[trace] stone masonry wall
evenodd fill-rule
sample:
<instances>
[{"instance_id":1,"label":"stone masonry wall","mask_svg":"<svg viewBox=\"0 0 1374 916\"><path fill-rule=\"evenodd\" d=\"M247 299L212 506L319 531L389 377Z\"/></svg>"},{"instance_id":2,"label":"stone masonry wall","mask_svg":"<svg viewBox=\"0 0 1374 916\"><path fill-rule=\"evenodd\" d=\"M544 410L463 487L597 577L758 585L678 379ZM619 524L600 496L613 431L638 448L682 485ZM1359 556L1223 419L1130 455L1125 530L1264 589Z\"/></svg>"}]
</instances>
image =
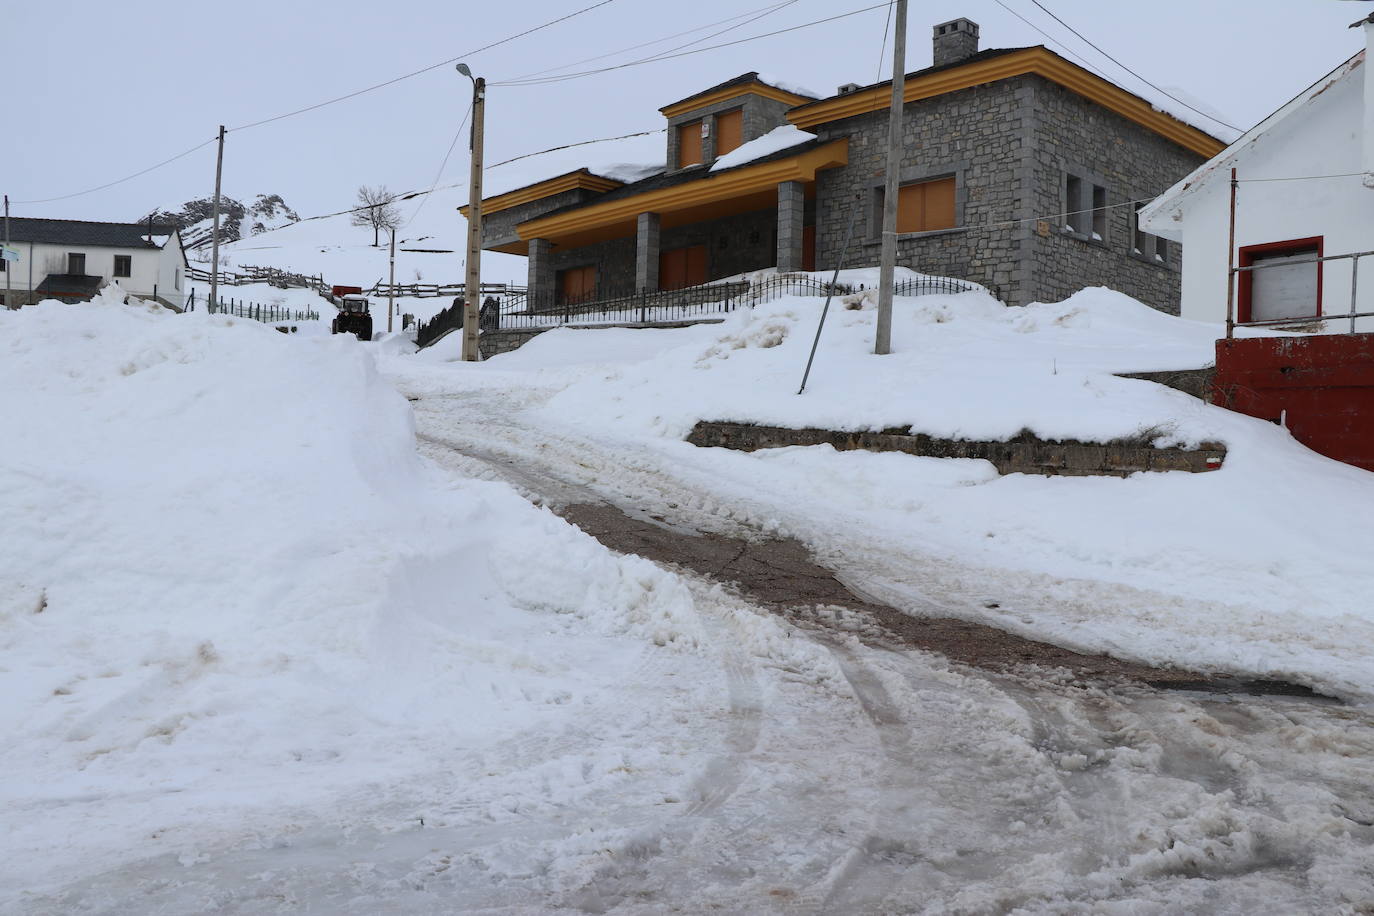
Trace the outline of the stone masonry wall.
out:
<instances>
[{"instance_id":1,"label":"stone masonry wall","mask_svg":"<svg viewBox=\"0 0 1374 916\"><path fill-rule=\"evenodd\" d=\"M962 229L903 235L898 241L898 264L923 272L953 276L984 284L1012 305L1030 302L1026 267L1030 262L1031 230L1025 226L985 227L1025 216L1034 100L1034 90L1026 77L998 81L906 105L901 182L954 175L956 180L956 223ZM886 164L887 109L819 126L821 139L849 136L849 166L820 171L817 182L817 269L832 269L839 258L852 208L859 207L854 244L847 257L850 265L878 263L881 241L881 192Z\"/></svg>"},{"instance_id":2,"label":"stone masonry wall","mask_svg":"<svg viewBox=\"0 0 1374 916\"><path fill-rule=\"evenodd\" d=\"M1059 442L1043 440L1025 434L1007 442L941 439L900 429L877 432L841 431L812 428L795 429L748 424L701 421L696 424L686 440L699 447L720 447L750 451L765 448L828 444L839 450L897 451L921 456L947 458L978 458L990 461L1001 474L1024 473L1051 476L1124 476L1141 471L1186 471L1196 473L1220 469L1227 451L1217 443L1205 443L1200 449L1154 448L1134 443Z\"/></svg>"},{"instance_id":3,"label":"stone masonry wall","mask_svg":"<svg viewBox=\"0 0 1374 916\"><path fill-rule=\"evenodd\" d=\"M601 195L591 190L576 188L558 194L502 210L483 216L483 248L519 241L516 229L518 224L565 206L582 203Z\"/></svg>"},{"instance_id":4,"label":"stone masonry wall","mask_svg":"<svg viewBox=\"0 0 1374 916\"><path fill-rule=\"evenodd\" d=\"M1065 198L1066 174L1072 172L1086 181L1106 188L1108 205L1154 197L1202 163L1204 158L1047 80L1033 76L1035 99L1034 187L1033 215L1061 214L1075 208ZM1134 255L1134 204L1107 210L1107 230L1100 241L1066 233L1064 219L1053 219L1040 226L1030 295L1036 301L1059 301L1089 284L1114 288L1169 314L1179 314L1181 245L1167 242L1167 263L1159 264L1146 254Z\"/></svg>"}]
</instances>

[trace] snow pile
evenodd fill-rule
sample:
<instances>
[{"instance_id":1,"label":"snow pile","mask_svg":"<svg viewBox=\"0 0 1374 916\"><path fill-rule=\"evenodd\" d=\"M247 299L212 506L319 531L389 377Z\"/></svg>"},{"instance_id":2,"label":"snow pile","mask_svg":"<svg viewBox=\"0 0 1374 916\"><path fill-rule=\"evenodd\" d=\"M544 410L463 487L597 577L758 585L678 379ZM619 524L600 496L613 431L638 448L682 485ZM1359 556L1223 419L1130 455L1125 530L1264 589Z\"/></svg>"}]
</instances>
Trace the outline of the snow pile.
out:
<instances>
[{"instance_id":1,"label":"snow pile","mask_svg":"<svg viewBox=\"0 0 1374 916\"><path fill-rule=\"evenodd\" d=\"M802 130L790 124L785 124L753 140L743 144L734 150L718 158L711 167L712 172L736 167L785 149L791 148L816 139L815 135Z\"/></svg>"},{"instance_id":2,"label":"snow pile","mask_svg":"<svg viewBox=\"0 0 1374 916\"><path fill-rule=\"evenodd\" d=\"M1092 288L1059 303L1009 309L983 293L896 299L891 356L874 357L873 291L835 300L805 395L796 394L823 300L793 297L734 313L723 323L670 331L554 330L485 365L485 378L462 378L462 384L546 392L527 421L550 431L596 430L623 448L656 454L684 483L733 520L802 538L897 606L973 618L1061 644L1149 661L1289 678L1347 696L1374 697L1374 662L1363 649L1374 636L1374 574L1365 555L1374 538L1374 520L1352 508L1374 502L1374 476L1307 451L1278 426L1210 406L1172 389L1114 374L1209 365L1221 327L1168 317L1118 293ZM745 452L693 448L681 442L698 419L854 430L906 427L940 437L1005 440L1027 430L1044 438L1191 446L1220 441L1230 450L1219 472L1138 474L1126 479L999 476L986 461L947 462L898 454L837 453L828 446Z\"/></svg>"},{"instance_id":3,"label":"snow pile","mask_svg":"<svg viewBox=\"0 0 1374 916\"><path fill-rule=\"evenodd\" d=\"M409 405L377 375L369 351L348 337L287 337L258 322L123 304L117 290L83 305L46 304L0 315L0 421L7 433L0 463L0 635L4 786L0 790L11 853L0 867L0 907L66 869L95 871L134 855L194 854L194 844L235 837L306 808L429 772L456 749L555 721L573 704L620 685L637 646L691 652L698 641L692 600L678 579L639 559L614 557L584 534L497 484L447 480L417 459Z\"/></svg>"}]
</instances>

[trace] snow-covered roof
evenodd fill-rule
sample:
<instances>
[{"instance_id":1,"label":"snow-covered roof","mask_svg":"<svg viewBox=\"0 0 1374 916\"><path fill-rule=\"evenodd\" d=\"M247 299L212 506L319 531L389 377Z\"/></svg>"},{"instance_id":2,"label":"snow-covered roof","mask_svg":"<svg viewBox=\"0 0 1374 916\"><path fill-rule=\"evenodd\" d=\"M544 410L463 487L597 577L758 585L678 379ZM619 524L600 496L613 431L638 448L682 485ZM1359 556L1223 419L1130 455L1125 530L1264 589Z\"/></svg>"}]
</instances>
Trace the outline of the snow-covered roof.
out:
<instances>
[{"instance_id":1,"label":"snow-covered roof","mask_svg":"<svg viewBox=\"0 0 1374 916\"><path fill-rule=\"evenodd\" d=\"M769 155L816 139L815 135L800 129L790 124L785 124L758 138L743 144L727 154L720 156L710 168L712 172L733 168Z\"/></svg>"},{"instance_id":2,"label":"snow-covered roof","mask_svg":"<svg viewBox=\"0 0 1374 916\"><path fill-rule=\"evenodd\" d=\"M1365 51L1360 51L1247 131L1242 136L1140 210L1141 227L1154 234L1177 241L1181 239L1181 221L1185 203L1192 194L1220 176L1224 177L1241 150L1306 106L1311 101L1347 78L1365 63Z\"/></svg>"}]
</instances>

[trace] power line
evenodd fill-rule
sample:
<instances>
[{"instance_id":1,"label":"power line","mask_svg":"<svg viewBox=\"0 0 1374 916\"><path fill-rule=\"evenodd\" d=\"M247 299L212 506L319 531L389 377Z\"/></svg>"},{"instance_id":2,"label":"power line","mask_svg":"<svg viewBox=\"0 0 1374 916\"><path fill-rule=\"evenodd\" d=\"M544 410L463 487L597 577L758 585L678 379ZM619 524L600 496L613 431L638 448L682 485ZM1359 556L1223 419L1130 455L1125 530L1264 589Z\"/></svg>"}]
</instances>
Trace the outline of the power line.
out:
<instances>
[{"instance_id":1,"label":"power line","mask_svg":"<svg viewBox=\"0 0 1374 916\"><path fill-rule=\"evenodd\" d=\"M473 111L472 103L470 103L467 111L459 125L430 187L423 195L420 202L405 224L402 229L408 227L419 214L440 180L454 149Z\"/></svg>"},{"instance_id":2,"label":"power line","mask_svg":"<svg viewBox=\"0 0 1374 916\"><path fill-rule=\"evenodd\" d=\"M292 117L368 93L449 65L481 52L494 48L560 23L609 4L616 0L599 0L599 2L500 40L423 68L350 93L279 115L231 128L230 132L244 130Z\"/></svg>"},{"instance_id":3,"label":"power line","mask_svg":"<svg viewBox=\"0 0 1374 916\"><path fill-rule=\"evenodd\" d=\"M185 157L205 147L218 141L218 137L213 137L161 162L124 177L99 186L65 195L42 199L15 201L10 202L16 204L41 204L65 200L113 187L153 171Z\"/></svg>"},{"instance_id":4,"label":"power line","mask_svg":"<svg viewBox=\"0 0 1374 916\"><path fill-rule=\"evenodd\" d=\"M497 86L517 86L540 85L585 77L613 71L643 64L678 58L742 44L835 21L889 6L889 2L883 2L840 14L761 34L692 50L658 56L611 66L540 79L503 81L488 83Z\"/></svg>"},{"instance_id":5,"label":"power line","mask_svg":"<svg viewBox=\"0 0 1374 916\"><path fill-rule=\"evenodd\" d=\"M554 73L555 71L592 62L678 38L741 19L759 12L774 10L787 3L775 3L765 7L757 8L753 10L684 31L566 64L509 78L513 81L523 80ZM706 36L699 40L708 40L711 36Z\"/></svg>"},{"instance_id":6,"label":"power line","mask_svg":"<svg viewBox=\"0 0 1374 916\"><path fill-rule=\"evenodd\" d=\"M1107 80L1107 78L1098 67L1094 65L1081 55L1053 36L1010 6L1003 0L994 0L999 6L1037 32L1049 42L1059 47L1069 56L1075 59L1087 69Z\"/></svg>"},{"instance_id":7,"label":"power line","mask_svg":"<svg viewBox=\"0 0 1374 916\"><path fill-rule=\"evenodd\" d=\"M1144 77L1095 44L1049 9L1039 0L1030 0L1033 4L1099 53L1136 78L1165 96L1207 119L1236 131L1244 132L1243 130L1215 116L1202 111L1185 101L1170 93Z\"/></svg>"},{"instance_id":8,"label":"power line","mask_svg":"<svg viewBox=\"0 0 1374 916\"><path fill-rule=\"evenodd\" d=\"M232 128L225 132L240 131L278 121L347 100L454 63L464 58L502 45L609 4L616 0L601 0L591 5L476 49L471 50L461 55L374 85L306 107ZM12 202L16 204L40 204L66 200L107 189L141 176L183 158L200 149L217 141L217 137L208 140L163 161L117 180L95 187L69 194L47 198Z\"/></svg>"}]
</instances>

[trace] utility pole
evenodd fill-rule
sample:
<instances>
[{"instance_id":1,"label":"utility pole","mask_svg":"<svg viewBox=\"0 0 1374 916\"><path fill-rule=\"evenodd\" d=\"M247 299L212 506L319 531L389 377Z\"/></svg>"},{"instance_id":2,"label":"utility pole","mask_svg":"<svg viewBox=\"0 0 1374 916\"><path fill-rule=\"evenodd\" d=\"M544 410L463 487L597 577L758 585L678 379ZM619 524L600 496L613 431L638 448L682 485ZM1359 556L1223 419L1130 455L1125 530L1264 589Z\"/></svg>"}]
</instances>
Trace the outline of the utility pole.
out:
<instances>
[{"instance_id":1,"label":"utility pole","mask_svg":"<svg viewBox=\"0 0 1374 916\"><path fill-rule=\"evenodd\" d=\"M458 63L456 70L473 80L472 119L470 137L471 162L470 177L470 196L468 210L468 244L465 282L462 345L462 360L467 361L479 360L478 337L482 227L481 201L482 185L483 125L485 94L485 79L480 77L474 78L466 64Z\"/></svg>"},{"instance_id":2,"label":"utility pole","mask_svg":"<svg viewBox=\"0 0 1374 916\"><path fill-rule=\"evenodd\" d=\"M224 147L225 129L223 125L219 126L215 190L213 209L212 266L208 307L208 312L213 314L217 307L217 296L219 265L221 189L223 153Z\"/></svg>"},{"instance_id":3,"label":"utility pole","mask_svg":"<svg viewBox=\"0 0 1374 916\"><path fill-rule=\"evenodd\" d=\"M0 256L8 256L10 243L9 197L5 193L4 198L4 246L5 250ZM6 285L5 305L12 310L15 306L11 298L12 284L11 278L12 274L11 262L7 260L4 262Z\"/></svg>"},{"instance_id":4,"label":"utility pole","mask_svg":"<svg viewBox=\"0 0 1374 916\"><path fill-rule=\"evenodd\" d=\"M395 234L396 230L393 226L391 229L390 248L390 275L388 301L388 315L387 330L390 334L393 329L394 297L395 289Z\"/></svg>"},{"instance_id":5,"label":"utility pole","mask_svg":"<svg viewBox=\"0 0 1374 916\"><path fill-rule=\"evenodd\" d=\"M882 226L879 291L874 354L885 355L891 353L892 304L897 242L897 219L903 126L907 0L896 0L892 87L884 191L883 221Z\"/></svg>"}]
</instances>

